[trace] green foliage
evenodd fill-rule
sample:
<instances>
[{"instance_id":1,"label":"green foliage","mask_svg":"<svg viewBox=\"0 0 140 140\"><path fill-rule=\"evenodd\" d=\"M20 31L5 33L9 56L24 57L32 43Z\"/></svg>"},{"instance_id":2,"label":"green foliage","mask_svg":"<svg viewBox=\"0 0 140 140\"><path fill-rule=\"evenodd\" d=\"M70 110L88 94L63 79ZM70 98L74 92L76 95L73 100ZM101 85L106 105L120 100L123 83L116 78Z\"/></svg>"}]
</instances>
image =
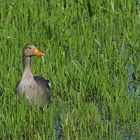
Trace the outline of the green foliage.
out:
<instances>
[{"instance_id":1,"label":"green foliage","mask_svg":"<svg viewBox=\"0 0 140 140\"><path fill-rule=\"evenodd\" d=\"M1 61L0 70L0 139L51 139L66 139L70 140L74 139L78 140L83 139L92 140L103 139L122 139L133 134L137 140L140 136L139 133L140 111L140 103L137 97L139 85L135 85L135 89L133 94L127 95L130 78L128 72L129 67L133 67L134 72L139 71L140 35L140 5L139 0L76 0L56 0L24 0L20 1L16 0L9 1L1 1L0 8L0 63ZM26 44L35 44L40 50L46 54L43 60L34 56L32 60L32 70L34 74L42 76L50 80L52 88L52 102L49 108L28 107L24 98L19 102L16 97L14 89L17 82L20 78L22 71L21 55L22 49Z\"/></svg>"}]
</instances>

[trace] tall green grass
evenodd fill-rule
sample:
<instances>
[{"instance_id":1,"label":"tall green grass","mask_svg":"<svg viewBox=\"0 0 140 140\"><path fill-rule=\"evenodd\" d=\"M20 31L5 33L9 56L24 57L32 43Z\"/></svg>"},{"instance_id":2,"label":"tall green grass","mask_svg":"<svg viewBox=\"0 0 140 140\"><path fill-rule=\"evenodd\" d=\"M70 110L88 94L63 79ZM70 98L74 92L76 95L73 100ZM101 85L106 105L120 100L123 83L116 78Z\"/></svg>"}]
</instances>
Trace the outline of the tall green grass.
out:
<instances>
[{"instance_id":1,"label":"tall green grass","mask_svg":"<svg viewBox=\"0 0 140 140\"><path fill-rule=\"evenodd\" d=\"M140 136L139 132L140 114L140 102L137 97L139 93L139 86L135 84L135 89L133 94L127 95L128 88L130 81L128 74L129 65L133 67L134 73L140 70L139 66L140 52L139 45L140 47L140 5L139 0L100 0L96 1L86 0L78 0L74 1L62 0L54 1L56 0L24 0L20 1L16 0L11 1L2 1L0 4L0 79L0 139L66 139L70 140L89 139L95 140L100 139L122 139L134 136L137 140ZM22 73L22 65L21 58L22 48L27 44L35 44L42 52L47 53L43 60L36 57L32 59L32 70L33 74L42 76L50 80L52 89L52 102L49 108L42 109L35 107L27 107L24 99L19 103L16 98L14 88Z\"/></svg>"}]
</instances>

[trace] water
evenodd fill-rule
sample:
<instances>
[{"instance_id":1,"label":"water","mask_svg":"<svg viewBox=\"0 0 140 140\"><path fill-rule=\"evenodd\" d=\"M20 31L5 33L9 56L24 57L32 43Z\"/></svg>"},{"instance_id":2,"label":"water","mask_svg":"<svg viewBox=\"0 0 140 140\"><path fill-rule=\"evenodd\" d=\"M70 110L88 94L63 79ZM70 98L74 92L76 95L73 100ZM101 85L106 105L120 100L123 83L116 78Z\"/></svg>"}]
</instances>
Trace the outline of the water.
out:
<instances>
[{"instance_id":1,"label":"water","mask_svg":"<svg viewBox=\"0 0 140 140\"><path fill-rule=\"evenodd\" d=\"M127 122L125 126L121 126L121 124L115 124L114 129L115 132L114 132L117 136L120 132L120 136L118 136L118 140L137 140L138 135L136 133L137 130L137 133L140 133L140 131L139 127L133 127L133 124L127 124ZM62 117L64 112L62 110L65 108L61 108L63 109L61 110L60 111L57 107L56 112L54 116L54 127L56 134L56 139L58 139L58 140L63 138L63 134L61 122L59 116L61 116L57 114L62 113ZM125 93L129 96L132 95L135 91L135 86L134 79L133 75L134 71L133 65L129 64L128 67L128 76L129 82L127 88L127 93ZM105 126L106 125L109 123L109 119L105 116L102 116L102 120ZM108 127L108 135L111 136L113 132L109 126ZM99 107L99 112L101 112L101 107L102 102L100 101L99 100L98 109ZM138 99L140 99L140 95L139 94Z\"/></svg>"},{"instance_id":2,"label":"water","mask_svg":"<svg viewBox=\"0 0 140 140\"><path fill-rule=\"evenodd\" d=\"M128 78L130 82L128 83L127 94L128 95L129 95L133 94L134 90L134 86L133 77L133 71L134 73L133 66L132 65L128 65Z\"/></svg>"}]
</instances>

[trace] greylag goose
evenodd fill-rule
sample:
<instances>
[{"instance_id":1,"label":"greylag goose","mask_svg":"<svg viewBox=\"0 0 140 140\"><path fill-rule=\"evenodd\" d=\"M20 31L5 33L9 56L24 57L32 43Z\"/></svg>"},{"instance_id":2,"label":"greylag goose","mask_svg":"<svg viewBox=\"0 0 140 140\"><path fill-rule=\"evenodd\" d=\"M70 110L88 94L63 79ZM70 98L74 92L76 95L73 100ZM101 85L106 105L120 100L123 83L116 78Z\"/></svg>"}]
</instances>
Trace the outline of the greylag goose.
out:
<instances>
[{"instance_id":1,"label":"greylag goose","mask_svg":"<svg viewBox=\"0 0 140 140\"><path fill-rule=\"evenodd\" d=\"M22 58L23 64L23 73L20 81L17 83L16 87L16 91L17 95L21 96L24 95L27 100L27 103L30 105L41 105L41 106L46 104L47 106L50 103L51 99L51 93L49 83L49 81L44 79L43 77L37 76L33 76L31 70L30 65L31 57L34 56L44 56L44 54L37 49L34 45L27 45L23 50Z\"/></svg>"}]
</instances>

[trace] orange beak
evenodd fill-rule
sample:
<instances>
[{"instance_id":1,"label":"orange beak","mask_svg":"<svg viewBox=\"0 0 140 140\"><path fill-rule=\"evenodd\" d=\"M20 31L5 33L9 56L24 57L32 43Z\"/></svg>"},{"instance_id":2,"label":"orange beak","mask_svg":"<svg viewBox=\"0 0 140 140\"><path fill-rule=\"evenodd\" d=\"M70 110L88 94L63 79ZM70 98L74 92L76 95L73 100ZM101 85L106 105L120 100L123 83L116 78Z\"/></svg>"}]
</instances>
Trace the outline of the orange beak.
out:
<instances>
[{"instance_id":1,"label":"orange beak","mask_svg":"<svg viewBox=\"0 0 140 140\"><path fill-rule=\"evenodd\" d=\"M39 50L35 48L34 51L33 55L34 54L36 56L44 56L45 54L40 51Z\"/></svg>"}]
</instances>

